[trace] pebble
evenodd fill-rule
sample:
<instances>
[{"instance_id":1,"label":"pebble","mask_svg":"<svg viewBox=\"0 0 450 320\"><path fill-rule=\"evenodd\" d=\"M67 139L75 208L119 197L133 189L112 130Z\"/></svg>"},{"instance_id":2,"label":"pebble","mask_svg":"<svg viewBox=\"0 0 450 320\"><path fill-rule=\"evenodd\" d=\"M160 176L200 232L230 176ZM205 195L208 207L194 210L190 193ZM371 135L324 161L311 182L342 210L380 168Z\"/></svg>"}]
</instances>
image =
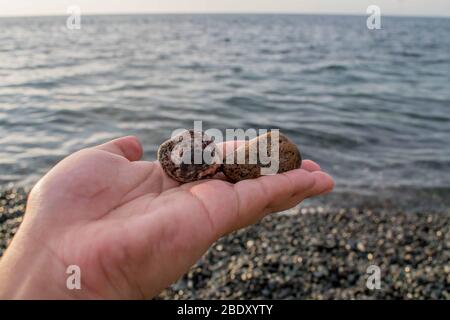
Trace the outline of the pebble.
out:
<instances>
[{"instance_id":1,"label":"pebble","mask_svg":"<svg viewBox=\"0 0 450 320\"><path fill-rule=\"evenodd\" d=\"M272 132L269 132L247 142L235 150L231 161L225 159L222 171L229 181L236 182L248 179L252 179L260 177L262 168L268 169L273 163L268 163L269 159L277 164L279 170L270 174L280 173L300 168L302 159L297 146L284 135L279 132L279 157L274 157L274 159L270 159L271 153ZM267 150L263 156L259 154L259 150ZM245 163L239 163L239 159L245 160Z\"/></svg>"},{"instance_id":2,"label":"pebble","mask_svg":"<svg viewBox=\"0 0 450 320\"><path fill-rule=\"evenodd\" d=\"M178 182L185 183L213 177L221 168L222 156L212 139L203 132L195 131L191 129L181 133L161 144L157 153L158 160L166 174ZM210 159L205 159L204 154L210 155Z\"/></svg>"},{"instance_id":3,"label":"pebble","mask_svg":"<svg viewBox=\"0 0 450 320\"><path fill-rule=\"evenodd\" d=\"M450 268L448 264L448 248L436 233L439 229L447 238L450 233L450 214L441 212L431 212L424 214L398 211L394 208L346 208L322 206L323 210L314 214L294 215L275 214L267 217L258 224L220 239L199 262L200 268L194 267L173 286L162 292L157 299L171 299L175 296L172 288L207 272L208 276L203 277L194 289L185 291L179 298L188 299L412 299L450 299ZM381 290L369 290L366 286L368 265L377 264L382 270ZM396 232L401 232L404 237L388 239L385 230L394 230L398 224L404 226ZM402 250L412 256L410 261L402 259ZM426 251L434 258L427 259Z\"/></svg>"},{"instance_id":4,"label":"pebble","mask_svg":"<svg viewBox=\"0 0 450 320\"><path fill-rule=\"evenodd\" d=\"M214 177L217 173L222 172L230 182L236 182L247 179L252 179L257 178L263 174L273 174L280 173L295 169L300 168L302 159L299 151L296 145L280 132L278 137L279 143L279 147L277 151L279 156L274 155L272 160L271 146L273 133L269 132L247 142L232 153L233 157L230 162L227 157L223 158L220 151L212 139L203 132L190 129L183 132L161 144L158 150L157 157L162 167L166 174L178 182L185 183ZM210 160L205 160L203 154L210 154ZM264 155L260 154L259 150L266 150ZM271 168L277 168L276 172L270 172ZM194 159L199 159L200 163L194 163ZM263 168L269 172L266 173L262 172ZM240 163L239 159L244 161Z\"/></svg>"}]
</instances>

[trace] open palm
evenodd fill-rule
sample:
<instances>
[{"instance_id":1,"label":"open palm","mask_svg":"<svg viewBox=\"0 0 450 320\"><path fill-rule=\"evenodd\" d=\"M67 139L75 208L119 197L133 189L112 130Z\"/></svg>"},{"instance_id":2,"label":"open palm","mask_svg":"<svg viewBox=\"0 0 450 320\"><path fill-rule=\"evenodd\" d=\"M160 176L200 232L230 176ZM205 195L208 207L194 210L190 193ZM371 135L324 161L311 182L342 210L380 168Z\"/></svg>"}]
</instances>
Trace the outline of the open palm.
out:
<instances>
[{"instance_id":1,"label":"open palm","mask_svg":"<svg viewBox=\"0 0 450 320\"><path fill-rule=\"evenodd\" d=\"M154 296L181 276L203 255L211 244L223 235L256 222L269 213L284 210L294 206L306 198L330 191L333 187L333 180L312 161L304 161L301 169L233 184L222 180L209 180L181 185L167 176L157 162L139 161L143 150L135 137L124 137L99 146L82 150L63 160L44 177L30 193L27 212L23 223L10 247L35 246L46 253L46 259L52 264L47 268L61 295L91 298L148 298ZM66 288L66 268L70 265L78 265L81 270L82 289L71 291ZM19 249L7 251L4 263ZM232 148L230 144L223 147Z\"/></svg>"}]
</instances>

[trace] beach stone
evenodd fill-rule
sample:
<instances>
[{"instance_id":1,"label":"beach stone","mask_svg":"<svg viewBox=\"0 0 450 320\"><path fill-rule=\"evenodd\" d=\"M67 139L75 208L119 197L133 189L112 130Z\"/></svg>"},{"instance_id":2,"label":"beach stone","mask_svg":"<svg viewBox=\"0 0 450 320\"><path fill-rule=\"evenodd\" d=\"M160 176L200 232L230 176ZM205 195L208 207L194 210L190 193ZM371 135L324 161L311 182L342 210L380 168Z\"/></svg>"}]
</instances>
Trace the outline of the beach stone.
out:
<instances>
[{"instance_id":1,"label":"beach stone","mask_svg":"<svg viewBox=\"0 0 450 320\"><path fill-rule=\"evenodd\" d=\"M166 174L178 182L185 183L213 177L218 172L221 167L222 161L222 156L220 151L210 137L203 132L190 129L181 133L161 144L157 154L158 160Z\"/></svg>"},{"instance_id":2,"label":"beach stone","mask_svg":"<svg viewBox=\"0 0 450 320\"><path fill-rule=\"evenodd\" d=\"M272 164L267 162L268 158L272 156L272 131L271 131L247 142L235 150L233 154L228 154L224 162L222 170L227 179L232 182L236 182L247 179L252 179L257 178L262 175L262 168L269 168ZM279 146L278 150L279 158L274 153L274 160L278 165L278 170L269 174L283 173L295 169L300 168L302 159L300 152L296 145L283 134L279 132ZM261 155L259 150L266 150L265 155ZM245 158L245 163L240 163L239 159L244 160Z\"/></svg>"}]
</instances>

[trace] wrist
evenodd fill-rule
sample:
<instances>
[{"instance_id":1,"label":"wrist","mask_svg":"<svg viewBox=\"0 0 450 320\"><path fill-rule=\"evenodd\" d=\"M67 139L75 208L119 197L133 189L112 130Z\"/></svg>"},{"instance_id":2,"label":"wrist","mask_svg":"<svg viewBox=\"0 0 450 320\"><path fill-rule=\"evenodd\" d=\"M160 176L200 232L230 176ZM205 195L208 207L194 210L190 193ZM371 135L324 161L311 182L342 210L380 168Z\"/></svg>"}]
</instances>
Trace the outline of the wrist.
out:
<instances>
[{"instance_id":1,"label":"wrist","mask_svg":"<svg viewBox=\"0 0 450 320\"><path fill-rule=\"evenodd\" d=\"M66 299L75 298L73 290L69 290L66 285L66 278L65 268L62 262L47 248L40 246L38 242L24 240L31 237L23 237L20 229L13 241L0 261L0 299Z\"/></svg>"}]
</instances>

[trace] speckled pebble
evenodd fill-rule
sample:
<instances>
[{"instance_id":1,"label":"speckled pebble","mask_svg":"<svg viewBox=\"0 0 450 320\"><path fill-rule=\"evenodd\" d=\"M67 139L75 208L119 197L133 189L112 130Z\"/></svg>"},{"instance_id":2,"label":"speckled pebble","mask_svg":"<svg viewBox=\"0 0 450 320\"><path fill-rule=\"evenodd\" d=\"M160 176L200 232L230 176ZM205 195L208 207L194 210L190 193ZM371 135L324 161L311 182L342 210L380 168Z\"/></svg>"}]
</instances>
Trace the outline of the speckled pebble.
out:
<instances>
[{"instance_id":1,"label":"speckled pebble","mask_svg":"<svg viewBox=\"0 0 450 320\"><path fill-rule=\"evenodd\" d=\"M178 182L185 183L213 177L221 168L222 156L211 138L203 132L195 131L191 129L183 132L161 144L158 151L158 160L166 174ZM206 153L211 155L211 160L208 164L203 157L205 149L208 148ZM200 163L195 163L194 159L200 159ZM186 150L191 150L187 155Z\"/></svg>"},{"instance_id":2,"label":"speckled pebble","mask_svg":"<svg viewBox=\"0 0 450 320\"><path fill-rule=\"evenodd\" d=\"M267 164L267 159L265 159L259 153L260 150L267 150L267 158L271 157L271 148L272 132L267 132L269 133L257 137L247 142L235 150L231 161L227 159L224 161L223 172L229 181L236 182L247 179L259 178L262 174L262 167L267 169L272 165L271 163ZM278 163L278 171L271 174L286 172L295 169L300 168L302 159L299 151L296 145L292 142L283 134L279 132L279 162L278 157L274 157L276 162ZM245 163L240 163L236 161L240 159L245 159ZM257 159L251 156L253 155L257 155Z\"/></svg>"}]
</instances>

